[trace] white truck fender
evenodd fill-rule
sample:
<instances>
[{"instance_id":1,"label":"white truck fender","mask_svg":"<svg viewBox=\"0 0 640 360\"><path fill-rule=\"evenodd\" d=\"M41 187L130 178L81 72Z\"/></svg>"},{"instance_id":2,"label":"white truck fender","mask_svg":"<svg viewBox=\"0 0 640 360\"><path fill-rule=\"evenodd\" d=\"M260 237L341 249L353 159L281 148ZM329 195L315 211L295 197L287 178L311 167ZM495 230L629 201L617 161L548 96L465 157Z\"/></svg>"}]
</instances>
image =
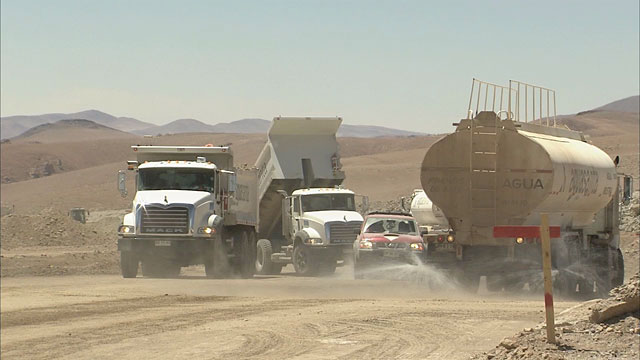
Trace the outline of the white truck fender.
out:
<instances>
[{"instance_id":1,"label":"white truck fender","mask_svg":"<svg viewBox=\"0 0 640 360\"><path fill-rule=\"evenodd\" d=\"M304 240L313 238L322 239L322 236L315 229L308 227L309 228L304 228L295 233L295 238L301 239L304 243Z\"/></svg>"},{"instance_id":2,"label":"white truck fender","mask_svg":"<svg viewBox=\"0 0 640 360\"><path fill-rule=\"evenodd\" d=\"M133 213L128 213L124 216L123 220L122 225L135 226L136 224L135 218L135 214Z\"/></svg>"},{"instance_id":3,"label":"white truck fender","mask_svg":"<svg viewBox=\"0 0 640 360\"><path fill-rule=\"evenodd\" d=\"M215 214L211 214L213 215L210 215L207 222L207 226L213 228L218 229L222 223L223 222L223 218L222 217Z\"/></svg>"}]
</instances>

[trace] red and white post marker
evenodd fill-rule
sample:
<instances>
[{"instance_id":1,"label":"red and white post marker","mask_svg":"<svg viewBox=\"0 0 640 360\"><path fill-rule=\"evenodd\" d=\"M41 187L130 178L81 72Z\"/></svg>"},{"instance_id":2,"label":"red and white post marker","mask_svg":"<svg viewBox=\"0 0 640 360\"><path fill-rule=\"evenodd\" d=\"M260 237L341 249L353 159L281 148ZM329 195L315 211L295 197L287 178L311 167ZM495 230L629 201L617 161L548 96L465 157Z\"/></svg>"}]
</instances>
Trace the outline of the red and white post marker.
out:
<instances>
[{"instance_id":1,"label":"red and white post marker","mask_svg":"<svg viewBox=\"0 0 640 360\"><path fill-rule=\"evenodd\" d=\"M551 257L550 234L548 220L548 214L541 214L541 223L540 230L542 250L542 259L544 283L544 293L546 317L546 325L547 341L554 344L556 343L555 334L554 311L553 302L552 283L551 262Z\"/></svg>"}]
</instances>

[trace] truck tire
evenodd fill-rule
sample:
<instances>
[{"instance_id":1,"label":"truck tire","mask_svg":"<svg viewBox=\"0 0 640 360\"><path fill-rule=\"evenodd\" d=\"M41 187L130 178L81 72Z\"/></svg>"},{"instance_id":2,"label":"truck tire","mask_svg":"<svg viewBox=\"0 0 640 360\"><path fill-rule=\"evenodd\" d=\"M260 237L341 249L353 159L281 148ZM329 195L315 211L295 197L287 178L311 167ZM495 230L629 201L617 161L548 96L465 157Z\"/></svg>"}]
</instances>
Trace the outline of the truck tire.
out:
<instances>
[{"instance_id":1,"label":"truck tire","mask_svg":"<svg viewBox=\"0 0 640 360\"><path fill-rule=\"evenodd\" d=\"M337 261L335 260L331 260L329 261L325 261L320 264L319 274L326 276L334 274L336 270L337 266Z\"/></svg>"},{"instance_id":2,"label":"truck tire","mask_svg":"<svg viewBox=\"0 0 640 360\"><path fill-rule=\"evenodd\" d=\"M208 278L213 278L218 279L226 277L228 266L225 246L222 243L223 239L214 239L211 243L207 252L206 258L204 262L205 268L205 273Z\"/></svg>"},{"instance_id":3,"label":"truck tire","mask_svg":"<svg viewBox=\"0 0 640 360\"><path fill-rule=\"evenodd\" d=\"M120 256L120 263L121 271L123 278L136 278L138 271L138 264L139 262L136 254L132 251L121 251Z\"/></svg>"},{"instance_id":4,"label":"truck tire","mask_svg":"<svg viewBox=\"0 0 640 360\"><path fill-rule=\"evenodd\" d=\"M367 267L361 263L355 260L354 265L354 278L357 279L365 279L367 271Z\"/></svg>"},{"instance_id":5,"label":"truck tire","mask_svg":"<svg viewBox=\"0 0 640 360\"><path fill-rule=\"evenodd\" d=\"M246 279L253 277L255 269L255 260L253 254L249 233L245 230L238 230L234 236L234 240L235 264L235 270L241 277Z\"/></svg>"},{"instance_id":6,"label":"truck tire","mask_svg":"<svg viewBox=\"0 0 640 360\"><path fill-rule=\"evenodd\" d=\"M622 285L624 281L624 260L623 255L620 248L615 250L614 257L616 259L616 263L614 269L614 275L612 279L612 287L616 287Z\"/></svg>"},{"instance_id":7,"label":"truck tire","mask_svg":"<svg viewBox=\"0 0 640 360\"><path fill-rule=\"evenodd\" d=\"M480 275L471 271L467 269L462 268L454 269L454 278L459 285L466 291L471 292L469 293L475 294L478 292L479 288Z\"/></svg>"},{"instance_id":8,"label":"truck tire","mask_svg":"<svg viewBox=\"0 0 640 360\"><path fill-rule=\"evenodd\" d=\"M273 252L272 245L270 241L266 239L261 239L257 241L256 248L256 256L255 265L256 273L262 275L273 275L278 274L281 272L283 265L281 264L273 263L271 260L271 256Z\"/></svg>"},{"instance_id":9,"label":"truck tire","mask_svg":"<svg viewBox=\"0 0 640 360\"><path fill-rule=\"evenodd\" d=\"M294 247L292 262L296 273L302 276L314 276L318 273L319 269L319 265L316 259L312 255L310 250L306 245L299 244Z\"/></svg>"}]
</instances>

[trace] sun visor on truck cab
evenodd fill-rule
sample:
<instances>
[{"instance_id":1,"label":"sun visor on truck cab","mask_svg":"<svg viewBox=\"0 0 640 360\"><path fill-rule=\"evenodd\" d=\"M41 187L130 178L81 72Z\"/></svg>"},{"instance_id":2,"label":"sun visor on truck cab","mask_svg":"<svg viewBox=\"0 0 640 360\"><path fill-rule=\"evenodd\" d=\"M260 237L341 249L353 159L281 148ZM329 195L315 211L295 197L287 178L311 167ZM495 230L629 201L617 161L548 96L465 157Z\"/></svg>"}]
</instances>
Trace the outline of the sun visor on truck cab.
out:
<instances>
[{"instance_id":1,"label":"sun visor on truck cab","mask_svg":"<svg viewBox=\"0 0 640 360\"><path fill-rule=\"evenodd\" d=\"M294 135L298 136L305 135L335 135L342 122L342 118L338 117L277 117L274 118L268 133L269 136L277 135Z\"/></svg>"},{"instance_id":2,"label":"sun visor on truck cab","mask_svg":"<svg viewBox=\"0 0 640 360\"><path fill-rule=\"evenodd\" d=\"M229 169L233 167L233 154L230 148L226 146L141 146L131 146L136 155L138 163L142 164L146 161L197 161L197 157L204 157L206 161L214 163L218 168L225 169Z\"/></svg>"}]
</instances>

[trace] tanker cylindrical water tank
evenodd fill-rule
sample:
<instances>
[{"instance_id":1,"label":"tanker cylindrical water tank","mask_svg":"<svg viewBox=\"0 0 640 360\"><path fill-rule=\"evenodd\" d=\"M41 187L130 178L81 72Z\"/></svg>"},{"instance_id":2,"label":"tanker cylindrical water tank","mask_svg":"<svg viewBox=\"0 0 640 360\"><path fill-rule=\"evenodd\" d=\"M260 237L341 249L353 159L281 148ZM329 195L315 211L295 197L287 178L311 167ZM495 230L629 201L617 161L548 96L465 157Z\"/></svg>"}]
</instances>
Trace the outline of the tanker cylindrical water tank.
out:
<instances>
[{"instance_id":1,"label":"tanker cylindrical water tank","mask_svg":"<svg viewBox=\"0 0 640 360\"><path fill-rule=\"evenodd\" d=\"M540 225L540 213L549 213L551 225L561 226L565 230L578 228L590 224L596 213L610 202L617 187L617 177L615 165L609 156L602 150L585 142L580 133L563 129L499 119L494 112L481 112L473 120L462 120L454 133L446 136L431 146L424 158L421 171L421 183L427 195L445 214L452 228L457 231L467 232L469 240L483 228L488 228L498 225Z\"/></svg>"},{"instance_id":2,"label":"tanker cylindrical water tank","mask_svg":"<svg viewBox=\"0 0 640 360\"><path fill-rule=\"evenodd\" d=\"M443 212L429 199L423 190L416 190L410 205L410 211L412 215L416 220L420 226L437 226L443 228L447 228L448 224Z\"/></svg>"}]
</instances>

